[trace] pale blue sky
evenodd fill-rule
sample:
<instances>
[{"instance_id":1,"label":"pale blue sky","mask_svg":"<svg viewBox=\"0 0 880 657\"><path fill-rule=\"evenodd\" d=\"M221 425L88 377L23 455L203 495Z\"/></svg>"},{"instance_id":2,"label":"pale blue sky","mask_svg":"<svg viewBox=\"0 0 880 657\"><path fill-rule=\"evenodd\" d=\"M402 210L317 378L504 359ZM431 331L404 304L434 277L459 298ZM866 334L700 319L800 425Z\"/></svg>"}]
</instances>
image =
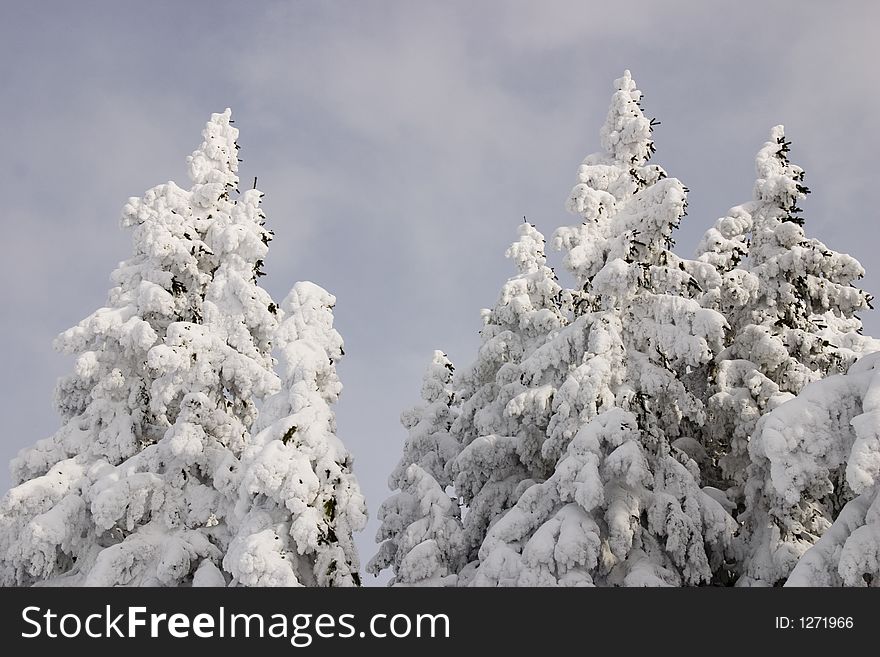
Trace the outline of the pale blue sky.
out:
<instances>
[{"instance_id":1,"label":"pale blue sky","mask_svg":"<svg viewBox=\"0 0 880 657\"><path fill-rule=\"evenodd\" d=\"M879 2L857 1L626 2L379 2L3 2L0 26L0 144L0 196L3 200L1 412L5 427L0 447L0 462L59 427L51 405L53 383L72 363L51 351L52 337L104 303L112 268L129 254L129 236L117 227L124 200L170 178L186 184L184 158L200 142L200 130L211 113L231 106L241 134L243 180L258 176L270 227L276 231L263 283L279 301L296 280L313 280L338 296L336 319L348 353L339 371L346 387L338 409L340 435L355 454L356 470L370 504L371 526L358 538L364 562L374 554L375 513L406 434L397 422L400 410L416 401L423 368L435 348L444 349L461 368L473 358L478 341L479 308L492 305L512 266L502 256L524 214L547 234L573 220L562 208L581 158L595 150L614 80L628 67L645 94L645 112L663 122L656 132L657 162L690 187L690 212L678 236L680 254L690 255L701 233L729 207L751 197L754 155L773 124L784 123L813 193L804 205L808 233L858 257L867 268L866 289L880 290L875 169L880 92ZM868 314L866 328L880 334L880 321ZM9 487L9 474L1 470L0 489Z\"/></svg>"}]
</instances>

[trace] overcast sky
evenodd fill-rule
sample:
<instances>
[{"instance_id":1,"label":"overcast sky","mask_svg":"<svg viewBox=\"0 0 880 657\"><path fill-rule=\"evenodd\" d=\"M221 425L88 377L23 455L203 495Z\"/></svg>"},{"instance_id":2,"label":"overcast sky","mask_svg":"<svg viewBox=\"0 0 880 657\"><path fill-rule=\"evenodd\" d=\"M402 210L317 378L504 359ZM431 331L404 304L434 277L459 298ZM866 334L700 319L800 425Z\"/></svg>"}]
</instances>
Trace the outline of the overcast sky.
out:
<instances>
[{"instance_id":1,"label":"overcast sky","mask_svg":"<svg viewBox=\"0 0 880 657\"><path fill-rule=\"evenodd\" d=\"M804 167L813 193L803 205L808 234L857 257L869 271L863 285L872 293L880 291L877 177L880 3L787 1L689 2L403 2L33 2L0 0L0 107L2 227L2 365L0 462L59 427L52 403L54 381L73 364L50 349L53 337L105 303L111 269L130 254L130 238L117 224L124 200L168 179L187 187L184 158L201 142L200 131L210 114L231 106L240 134L243 181L258 176L270 227L275 231L263 284L280 301L296 280L312 280L337 295L336 323L346 342L338 431L355 456L355 467L370 506L371 524L358 539L364 563L373 555L376 512L406 434L397 421L401 410L417 401L422 372L435 348L443 348L460 368L476 355L480 308L493 305L513 265L502 256L524 215L549 236L556 227L576 221L563 208L581 158L596 150L614 79L628 67L644 93L645 112L663 123L656 131L657 162L691 189L689 212L678 235L679 253L690 257L702 232L729 207L751 198L755 153L776 123L785 123L794 161ZM866 314L867 332L880 334L880 320ZM0 490L11 483L5 470L0 473Z\"/></svg>"}]
</instances>

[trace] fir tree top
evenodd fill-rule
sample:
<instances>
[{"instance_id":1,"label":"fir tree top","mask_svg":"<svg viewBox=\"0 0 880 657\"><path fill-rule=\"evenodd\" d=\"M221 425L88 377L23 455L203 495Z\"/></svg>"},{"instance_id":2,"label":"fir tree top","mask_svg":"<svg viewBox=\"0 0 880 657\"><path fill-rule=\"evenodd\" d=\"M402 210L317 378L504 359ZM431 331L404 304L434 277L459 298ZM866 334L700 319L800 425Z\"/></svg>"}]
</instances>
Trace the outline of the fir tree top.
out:
<instances>
[{"instance_id":1,"label":"fir tree top","mask_svg":"<svg viewBox=\"0 0 880 657\"><path fill-rule=\"evenodd\" d=\"M237 140L239 133L238 129L231 125L231 111L228 107L223 113L214 113L202 132L203 142L187 159L188 172L191 180L195 185L216 184L226 187L237 187L239 180L237 175L238 167L238 147Z\"/></svg>"},{"instance_id":2,"label":"fir tree top","mask_svg":"<svg viewBox=\"0 0 880 657\"><path fill-rule=\"evenodd\" d=\"M651 121L645 117L641 107L642 92L637 88L629 70L625 70L623 76L614 81L615 89L605 122L600 131L601 143L606 152L617 162L639 167L644 165L654 152Z\"/></svg>"}]
</instances>

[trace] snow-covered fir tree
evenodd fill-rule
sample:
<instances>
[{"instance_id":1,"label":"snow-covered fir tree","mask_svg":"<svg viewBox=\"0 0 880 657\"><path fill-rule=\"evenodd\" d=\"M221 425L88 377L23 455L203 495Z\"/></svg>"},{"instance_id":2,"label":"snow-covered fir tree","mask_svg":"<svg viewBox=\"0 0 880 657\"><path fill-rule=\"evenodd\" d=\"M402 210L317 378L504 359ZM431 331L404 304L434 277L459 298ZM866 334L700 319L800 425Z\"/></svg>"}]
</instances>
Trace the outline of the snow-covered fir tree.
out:
<instances>
[{"instance_id":1,"label":"snow-covered fir tree","mask_svg":"<svg viewBox=\"0 0 880 657\"><path fill-rule=\"evenodd\" d=\"M880 555L877 550L880 543L880 488L875 484L860 495L849 501L842 509L833 523L807 552L800 557L784 585L789 587L849 586L853 587L880 586Z\"/></svg>"},{"instance_id":2,"label":"snow-covered fir tree","mask_svg":"<svg viewBox=\"0 0 880 657\"><path fill-rule=\"evenodd\" d=\"M757 180L752 201L734 208L706 233L698 249L698 258L718 268L722 283L708 294L709 305L724 313L730 325L727 348L717 357L713 375L706 446L711 459L717 464L716 477L728 483L732 497L740 501L748 463L748 441L760 416L798 393L808 383L833 373L845 372L860 354L879 348L880 343L861 335L861 323L855 313L868 307L871 298L852 284L865 273L854 257L832 251L818 240L805 237L799 205L809 191L804 184L804 171L787 159L790 148L782 126L774 127L756 159Z\"/></svg>"},{"instance_id":3,"label":"snow-covered fir tree","mask_svg":"<svg viewBox=\"0 0 880 657\"><path fill-rule=\"evenodd\" d=\"M784 582L799 554L812 545L849 497L842 469L832 476L834 494L828 499L815 498L806 489L795 510L769 487L771 462L759 456L753 465L749 442L761 417L795 396L809 383L846 370L860 355L880 348L880 343L861 334L861 323L856 313L870 306L870 296L853 285L865 272L853 257L832 251L819 241L805 236L799 205L808 192L802 169L789 161L790 145L781 126L775 126L756 158L757 178L753 201L734 208L707 232L698 250L700 260L716 265L723 282L708 295L709 304L723 312L731 325L726 348L716 359L709 403L709 420L704 441L716 478L726 483L729 495L742 509L738 560L745 575L739 584L771 584Z\"/></svg>"},{"instance_id":4,"label":"snow-covered fir tree","mask_svg":"<svg viewBox=\"0 0 880 657\"><path fill-rule=\"evenodd\" d=\"M114 271L107 304L55 339L56 349L76 356L73 374L59 380L54 401L63 426L53 435L20 452L10 465L14 486L0 502L0 576L4 585L20 585L72 576L74 581L82 581L90 572L99 553L123 540L123 530L94 517L103 514L101 501L92 498L91 486L100 476L97 471L117 465L161 440L169 425L168 418L156 412L151 402L153 386L160 374L147 365L151 348L162 343L170 325L200 319L208 277L204 263L210 252L205 240L208 222L202 214L191 211L191 193L170 182L149 190L142 199L131 198L123 209L122 225L132 230L133 254ZM122 510L137 513L150 496L147 486L159 480L144 475L132 479L131 504L121 503ZM208 129L217 130L217 122L211 122Z\"/></svg>"},{"instance_id":5,"label":"snow-covered fir tree","mask_svg":"<svg viewBox=\"0 0 880 657\"><path fill-rule=\"evenodd\" d=\"M332 406L337 400L342 388L335 369L344 352L342 338L333 327L334 296L313 283L297 283L278 310L283 319L275 338L283 389L266 401L257 424L258 431L241 457L238 505L236 509L236 531L222 564L233 577L233 583L251 586L360 586L359 562L352 535L364 527L366 519L365 503L351 469L352 457L336 435L336 424Z\"/></svg>"},{"instance_id":6,"label":"snow-covered fir tree","mask_svg":"<svg viewBox=\"0 0 880 657\"><path fill-rule=\"evenodd\" d=\"M540 452L545 438L551 400L549 388L523 378L522 360L567 322L564 312L567 301L552 269L546 265L543 235L532 225L526 222L519 226L519 237L505 253L516 263L518 273L506 282L493 309L483 311L484 326L480 332L481 342L476 359L457 381L457 394L461 402L461 410L452 427L460 452L449 465L457 493L468 509L464 519L467 570L461 573L458 584L467 583L477 564L477 553L490 523L515 503L522 491L537 480L544 480L552 467Z\"/></svg>"},{"instance_id":7,"label":"snow-covered fir tree","mask_svg":"<svg viewBox=\"0 0 880 657\"><path fill-rule=\"evenodd\" d=\"M125 204L121 223L132 230L133 255L116 269L107 305L58 337L57 347L77 357L73 373L59 382L56 404L64 422L58 433L21 452L12 465L16 485L0 502L0 575L4 584L173 585L226 585L234 575L223 571L223 558L239 525L241 473L239 459L250 440L259 401L280 389L270 353L278 324L278 307L257 283L272 234L264 225L260 191L254 189L238 195L238 133L227 112L213 115L203 131L203 142L187 160L192 185L188 191L168 182Z\"/></svg>"},{"instance_id":8,"label":"snow-covered fir tree","mask_svg":"<svg viewBox=\"0 0 880 657\"><path fill-rule=\"evenodd\" d=\"M880 581L880 462L880 352L861 357L844 375L833 375L807 385L797 397L773 410L760 420L748 449L764 479L749 478L749 492L765 496L770 504L758 506L751 511L752 535L743 584L764 585L783 583L790 586L876 586Z\"/></svg>"},{"instance_id":9,"label":"snow-covered fir tree","mask_svg":"<svg viewBox=\"0 0 880 657\"><path fill-rule=\"evenodd\" d=\"M456 415L452 385L454 367L443 352L436 350L424 376L421 394L423 402L401 414L401 424L409 431L402 457L389 478L389 488L397 492L383 503L379 511L380 527L377 534L380 550L367 566L367 571L377 575L384 569L390 568L395 575L388 585L455 586L464 555L464 537L457 500L446 493L451 483L448 465L457 453L457 444L450 431Z\"/></svg>"},{"instance_id":10,"label":"snow-covered fir tree","mask_svg":"<svg viewBox=\"0 0 880 657\"><path fill-rule=\"evenodd\" d=\"M705 367L722 342L724 317L700 306L699 298L716 273L705 263L681 260L671 252L672 234L686 210L686 189L657 166L646 163L654 151L652 122L642 113L640 92L627 71L617 82L601 138L604 151L585 158L567 207L581 218L581 225L557 230L555 242L566 251L565 264L577 279L574 321L548 338L524 363L527 381L553 370L558 375L548 382L551 414L542 454L556 461L551 476L523 491L516 505L492 524L479 551L480 563L473 582L478 585L676 585L710 582L723 563L734 522L716 496L700 488L699 447L688 429L705 421L702 405L686 384L692 373Z\"/></svg>"},{"instance_id":11,"label":"snow-covered fir tree","mask_svg":"<svg viewBox=\"0 0 880 657\"><path fill-rule=\"evenodd\" d=\"M187 160L192 187L185 191L171 182L152 189L142 198L131 198L124 208L122 224L133 229L134 255L115 271L107 305L57 338L61 350L78 355L74 375L61 381L57 397L64 424L57 434L22 452L12 465L18 485L4 497L0 519L7 544L1 549L4 582L18 584L46 581L56 583L174 585L195 580L222 582L219 566L228 536L225 520L234 497L223 484L225 463L234 459L248 441L248 427L256 415L255 400L279 387L269 352L277 322L271 297L255 283L272 234L265 228L257 189L232 200L229 193L237 187L237 134L228 111L213 115L203 132L204 142Z\"/></svg>"}]
</instances>

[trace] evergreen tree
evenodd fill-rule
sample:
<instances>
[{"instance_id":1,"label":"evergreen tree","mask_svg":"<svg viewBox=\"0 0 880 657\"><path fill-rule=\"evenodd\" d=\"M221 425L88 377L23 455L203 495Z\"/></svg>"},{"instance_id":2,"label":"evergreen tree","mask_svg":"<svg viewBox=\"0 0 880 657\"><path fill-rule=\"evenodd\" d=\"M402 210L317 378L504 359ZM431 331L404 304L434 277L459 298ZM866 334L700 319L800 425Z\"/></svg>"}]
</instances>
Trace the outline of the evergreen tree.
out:
<instances>
[{"instance_id":1,"label":"evergreen tree","mask_svg":"<svg viewBox=\"0 0 880 657\"><path fill-rule=\"evenodd\" d=\"M385 501L378 512L381 523L376 540L381 543L378 553L367 566L367 571L377 575L385 568L391 568L395 574L389 585L414 585L445 586L454 585L464 557L464 538L457 501L445 492L452 483L447 465L457 452L457 444L449 432L457 412L454 407L455 396L452 388L453 366L443 352L435 351L422 384L422 403L402 414L401 423L409 432L402 457L389 478L389 488L399 491Z\"/></svg>"},{"instance_id":2,"label":"evergreen tree","mask_svg":"<svg viewBox=\"0 0 880 657\"><path fill-rule=\"evenodd\" d=\"M757 177L753 201L735 208L708 231L701 244L699 259L717 266L723 281L712 293L711 305L725 314L731 327L727 348L718 356L711 399L708 450L720 467L719 477L732 485L731 495L740 501L748 461L748 441L759 417L799 392L808 383L830 374L845 372L858 356L880 345L861 335L861 324L855 313L870 306L870 296L852 285L865 272L853 257L832 251L818 240L805 237L799 204L809 192L804 182L804 171L789 161L790 143L785 139L783 126L775 126L756 158Z\"/></svg>"},{"instance_id":3,"label":"evergreen tree","mask_svg":"<svg viewBox=\"0 0 880 657\"><path fill-rule=\"evenodd\" d=\"M249 427L256 415L255 400L278 390L278 380L272 370L271 339L276 327L275 304L256 283L271 234L263 225L259 191L253 190L232 201L229 193L237 187L237 134L228 111L213 115L203 133L204 141L188 159L192 187L185 191L171 182L151 189L142 199L131 198L123 210L123 226L132 228L134 255L115 270L107 305L59 336L56 346L77 356L73 375L59 382L57 406L65 423L55 435L20 453L12 467L17 484L0 503L0 573L5 584L29 584L39 581L111 585L225 583L219 567L229 538L228 520L235 494L228 475L249 438Z\"/></svg>"},{"instance_id":4,"label":"evergreen tree","mask_svg":"<svg viewBox=\"0 0 880 657\"><path fill-rule=\"evenodd\" d=\"M351 533L362 529L366 521L366 508L352 469L352 458L337 436L333 406L343 388L336 374L336 364L344 354L342 338L333 326L334 297L316 284L297 282L279 310L283 320L276 335L283 384L282 391L267 399L255 429L260 429L241 457L235 537L231 541L222 565L233 577L233 583L251 586L360 586L358 557Z\"/></svg>"},{"instance_id":5,"label":"evergreen tree","mask_svg":"<svg viewBox=\"0 0 880 657\"><path fill-rule=\"evenodd\" d=\"M708 387L706 393L707 422L700 443L706 451L706 461L703 465L703 474L725 491L732 504L742 505L742 485L749 462L747 448L749 439L761 415L789 399L793 395L783 391L749 359L749 354L734 354L730 347L741 330L749 324L749 312L756 304L760 280L752 271L748 260L756 201L751 201L732 208L705 233L697 249L697 260L713 265L720 276L716 285L709 289L703 299L705 306L721 312L729 323L725 339L726 348L719 353L708 374Z\"/></svg>"},{"instance_id":6,"label":"evergreen tree","mask_svg":"<svg viewBox=\"0 0 880 657\"><path fill-rule=\"evenodd\" d=\"M832 375L806 386L800 395L760 418L749 449L760 476L750 476L747 494L752 500L759 497L767 502L749 509L747 526L751 542L745 555L745 574L740 583L746 585L786 584L792 586L854 586L877 585L879 573L878 558L880 518L877 500L880 481L880 352L862 357L845 375Z\"/></svg>"},{"instance_id":7,"label":"evergreen tree","mask_svg":"<svg viewBox=\"0 0 880 657\"><path fill-rule=\"evenodd\" d=\"M749 324L739 331L747 344L773 343L768 349L772 355L758 363L763 371L773 374L782 389L796 394L809 382L831 373L843 373L864 351L875 347L874 341L861 335L862 325L855 313L870 307L871 297L852 283L864 275L863 267L851 256L832 251L818 240L805 237L798 204L809 190L803 185L804 171L787 160L791 142L786 141L783 126L776 126L755 160L758 177L755 189L752 238L749 250L749 263L759 282L757 302L749 310Z\"/></svg>"},{"instance_id":8,"label":"evergreen tree","mask_svg":"<svg viewBox=\"0 0 880 657\"><path fill-rule=\"evenodd\" d=\"M564 309L566 302L553 270L546 265L543 235L527 222L520 225L519 238L505 254L514 260L519 273L506 282L494 308L482 311L485 325L481 331L482 340L476 360L458 381L461 411L451 428L461 451L449 467L458 493L468 510L463 521L466 540L467 562L473 565L459 578L459 583L467 582L476 564L477 552L489 524L501 513L514 504L523 490L536 480L543 480L549 473L548 464L541 454L552 399L549 388L537 382L526 382L521 364L524 357L541 345L548 336L565 324Z\"/></svg>"},{"instance_id":9,"label":"evergreen tree","mask_svg":"<svg viewBox=\"0 0 880 657\"><path fill-rule=\"evenodd\" d=\"M604 152L587 157L581 167L567 207L582 218L582 224L556 232L556 244L566 250L565 263L577 279L573 322L553 332L521 363L525 382L544 381L543 392L550 401L542 452L553 468L546 479L522 487L515 506L492 520L479 551L479 565L472 581L477 585L670 585L710 582L722 566L734 524L715 492L701 490L697 459L701 458L693 432L705 421L700 398L689 390L696 372L704 370L721 343L725 325L722 315L701 306L702 294L718 274L708 263L681 260L671 252L672 234L686 210L686 188L646 161L654 151L652 125L640 108L641 95L628 72L619 80L601 136Z\"/></svg>"}]
</instances>

